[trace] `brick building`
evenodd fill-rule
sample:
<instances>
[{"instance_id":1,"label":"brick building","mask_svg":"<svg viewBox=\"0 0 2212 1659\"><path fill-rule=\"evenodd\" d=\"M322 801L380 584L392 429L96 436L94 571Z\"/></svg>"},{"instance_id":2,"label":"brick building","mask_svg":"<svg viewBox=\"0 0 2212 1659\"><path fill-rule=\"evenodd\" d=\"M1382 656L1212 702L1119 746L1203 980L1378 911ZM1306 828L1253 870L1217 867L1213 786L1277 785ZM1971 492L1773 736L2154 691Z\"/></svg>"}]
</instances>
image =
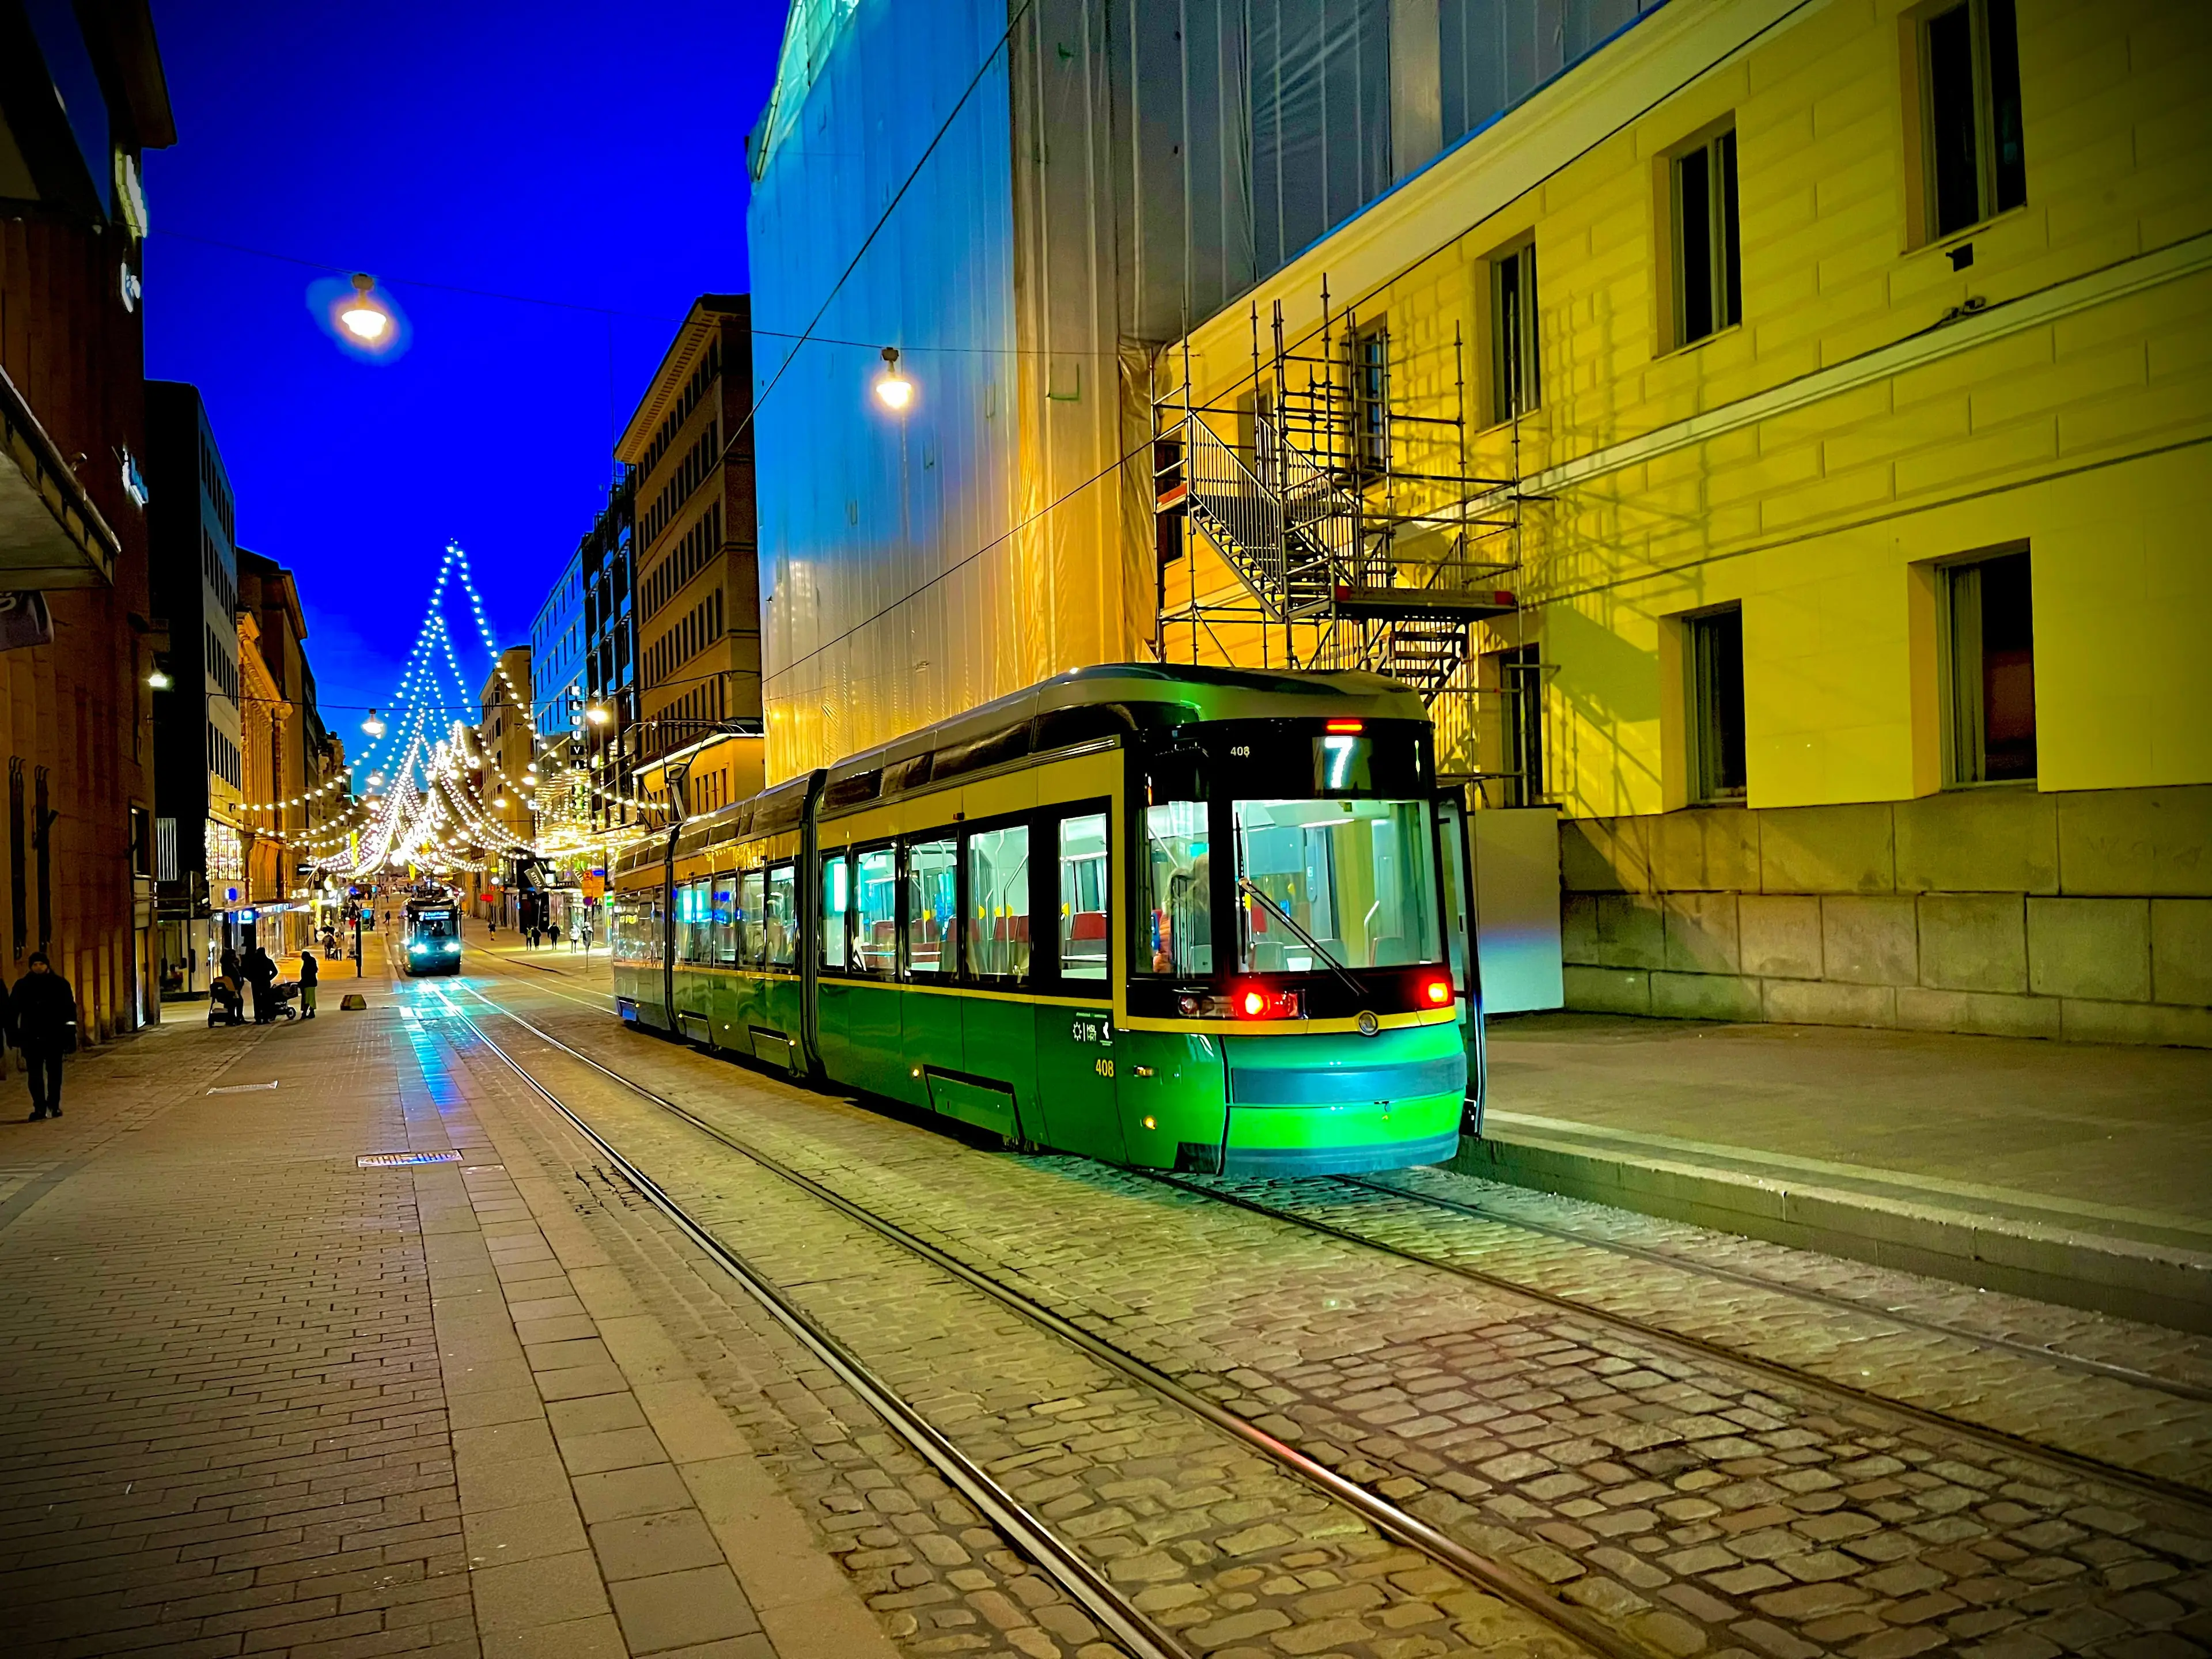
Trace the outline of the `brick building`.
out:
<instances>
[{"instance_id":1,"label":"brick building","mask_svg":"<svg viewBox=\"0 0 2212 1659\"><path fill-rule=\"evenodd\" d=\"M40 948L77 988L85 1039L94 1042L157 1017L150 677L160 645L149 586L141 283L144 215L140 155L176 139L149 8L121 0L112 6L0 8L0 591L8 592L0 664L0 744L8 757L4 821L0 826L8 876L0 884L0 970L12 981Z\"/></svg>"}]
</instances>

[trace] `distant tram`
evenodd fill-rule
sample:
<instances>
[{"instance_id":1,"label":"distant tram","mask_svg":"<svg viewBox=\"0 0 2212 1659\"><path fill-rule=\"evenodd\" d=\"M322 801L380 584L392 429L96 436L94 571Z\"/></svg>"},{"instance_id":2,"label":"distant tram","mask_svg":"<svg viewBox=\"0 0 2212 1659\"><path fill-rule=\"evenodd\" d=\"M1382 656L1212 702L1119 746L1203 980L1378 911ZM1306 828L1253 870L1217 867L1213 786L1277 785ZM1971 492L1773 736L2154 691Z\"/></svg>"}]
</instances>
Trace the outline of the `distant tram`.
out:
<instances>
[{"instance_id":1,"label":"distant tram","mask_svg":"<svg viewBox=\"0 0 2212 1659\"><path fill-rule=\"evenodd\" d=\"M682 825L618 860L614 878L614 988L622 1018L789 1073L888 1097L996 1133L1012 1144L1176 1171L1274 1176L1366 1171L1449 1159L1480 1114L1481 1007L1470 932L1465 825L1458 797L1436 787L1431 729L1418 696L1397 683L1362 673L1304 674L1123 665L1080 669Z\"/></svg>"},{"instance_id":2,"label":"distant tram","mask_svg":"<svg viewBox=\"0 0 2212 1659\"><path fill-rule=\"evenodd\" d=\"M405 969L410 976L459 973L463 959L459 907L450 896L434 898L418 896L407 900L403 911L402 955Z\"/></svg>"}]
</instances>

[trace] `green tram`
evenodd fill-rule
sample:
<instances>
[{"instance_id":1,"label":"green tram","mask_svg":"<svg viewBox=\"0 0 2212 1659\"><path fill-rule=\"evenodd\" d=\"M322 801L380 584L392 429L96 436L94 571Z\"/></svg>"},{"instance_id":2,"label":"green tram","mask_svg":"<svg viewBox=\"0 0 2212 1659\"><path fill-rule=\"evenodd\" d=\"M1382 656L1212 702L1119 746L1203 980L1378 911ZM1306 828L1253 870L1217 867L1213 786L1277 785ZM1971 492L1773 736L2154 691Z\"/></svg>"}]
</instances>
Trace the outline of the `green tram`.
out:
<instances>
[{"instance_id":1,"label":"green tram","mask_svg":"<svg viewBox=\"0 0 2212 1659\"><path fill-rule=\"evenodd\" d=\"M613 982L622 1018L786 1072L899 1101L1031 1146L1186 1173L1343 1174L1437 1162L1480 1126L1483 1047L1461 803L1436 787L1431 730L1415 694L1381 677L1115 665L1073 672L703 817L625 854L614 870Z\"/></svg>"},{"instance_id":2,"label":"green tram","mask_svg":"<svg viewBox=\"0 0 2212 1659\"><path fill-rule=\"evenodd\" d=\"M451 895L434 897L420 896L408 899L403 909L402 936L404 945L402 958L406 973L413 978L434 974L458 974L461 969L462 940L458 902Z\"/></svg>"}]
</instances>

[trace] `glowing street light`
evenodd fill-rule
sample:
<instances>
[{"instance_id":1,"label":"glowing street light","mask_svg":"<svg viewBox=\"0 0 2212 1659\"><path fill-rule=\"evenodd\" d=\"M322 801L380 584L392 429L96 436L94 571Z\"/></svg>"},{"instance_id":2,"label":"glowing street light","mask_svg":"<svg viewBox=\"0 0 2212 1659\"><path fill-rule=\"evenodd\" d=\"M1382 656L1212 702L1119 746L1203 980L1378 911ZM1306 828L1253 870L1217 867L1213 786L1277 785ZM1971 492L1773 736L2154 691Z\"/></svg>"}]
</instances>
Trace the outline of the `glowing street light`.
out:
<instances>
[{"instance_id":1,"label":"glowing street light","mask_svg":"<svg viewBox=\"0 0 2212 1659\"><path fill-rule=\"evenodd\" d=\"M914 392L913 383L903 376L898 368L899 353L897 347L886 345L880 351L886 370L875 384L875 394L887 408L895 412L903 412L909 406Z\"/></svg>"},{"instance_id":2,"label":"glowing street light","mask_svg":"<svg viewBox=\"0 0 2212 1659\"><path fill-rule=\"evenodd\" d=\"M372 708L368 716L362 724L362 730L372 738L381 738L385 733L386 727L375 708Z\"/></svg>"},{"instance_id":3,"label":"glowing street light","mask_svg":"<svg viewBox=\"0 0 2212 1659\"><path fill-rule=\"evenodd\" d=\"M159 691L171 689L174 683L173 677L162 669L155 668L147 676L147 684L150 689Z\"/></svg>"},{"instance_id":4,"label":"glowing street light","mask_svg":"<svg viewBox=\"0 0 2212 1659\"><path fill-rule=\"evenodd\" d=\"M374 345L381 343L392 326L392 315L373 299L374 279L366 273L356 273L350 280L357 295L352 303L337 314L340 324L353 336L364 344Z\"/></svg>"},{"instance_id":5,"label":"glowing street light","mask_svg":"<svg viewBox=\"0 0 2212 1659\"><path fill-rule=\"evenodd\" d=\"M586 712L586 718L593 726L605 726L612 718L612 712L605 703L596 703L590 706Z\"/></svg>"}]
</instances>

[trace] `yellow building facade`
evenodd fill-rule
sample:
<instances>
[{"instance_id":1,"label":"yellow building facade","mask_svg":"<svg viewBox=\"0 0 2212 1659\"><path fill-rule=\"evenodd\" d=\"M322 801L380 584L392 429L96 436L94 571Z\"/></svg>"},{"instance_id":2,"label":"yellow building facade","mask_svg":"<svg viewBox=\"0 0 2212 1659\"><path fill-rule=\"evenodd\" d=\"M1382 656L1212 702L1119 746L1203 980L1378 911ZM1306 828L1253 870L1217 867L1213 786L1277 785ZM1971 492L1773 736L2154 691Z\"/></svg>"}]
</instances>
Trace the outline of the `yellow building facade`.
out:
<instances>
[{"instance_id":1,"label":"yellow building facade","mask_svg":"<svg viewBox=\"0 0 2212 1659\"><path fill-rule=\"evenodd\" d=\"M1457 772L1486 787L1533 754L1523 792L1560 809L1569 1006L1625 1012L2204 1044L2212 1037L2212 10L2177 1L1676 0L1459 143L1154 360L1160 407L1189 406L1261 471L1249 417L1295 394L1274 367L1273 331L1335 372L1357 422L1363 372L1399 477L1369 482L1367 511L1401 521L1389 553L1397 586L1495 584L1514 605L1468 626L1465 657L1434 705ZM1317 629L1188 619L1163 630L1172 659L1262 660L1316 649ZM1240 585L1218 546L1190 531L1169 599L1234 599ZM1532 688L1522 716L1493 692L1505 665Z\"/></svg>"}]
</instances>

